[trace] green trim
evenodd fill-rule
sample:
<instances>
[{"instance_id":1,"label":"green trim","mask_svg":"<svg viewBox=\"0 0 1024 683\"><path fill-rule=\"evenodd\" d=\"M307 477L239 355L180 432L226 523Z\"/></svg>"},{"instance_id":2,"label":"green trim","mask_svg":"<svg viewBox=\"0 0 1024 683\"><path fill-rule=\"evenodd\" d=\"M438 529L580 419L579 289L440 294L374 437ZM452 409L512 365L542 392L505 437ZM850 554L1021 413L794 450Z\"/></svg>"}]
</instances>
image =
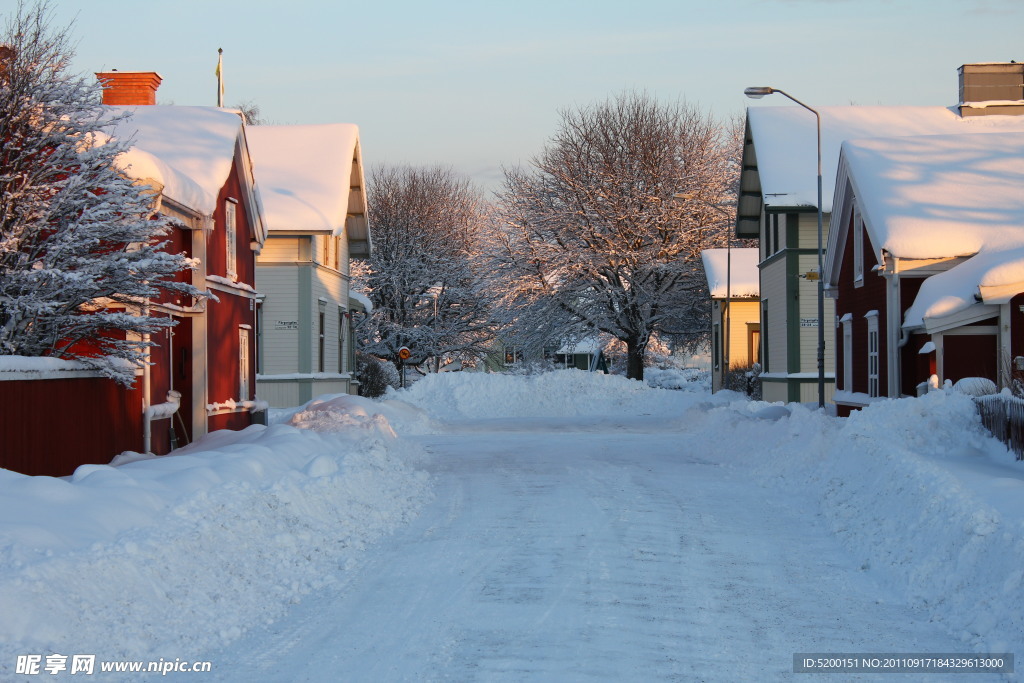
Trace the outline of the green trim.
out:
<instances>
[{"instance_id":1,"label":"green trim","mask_svg":"<svg viewBox=\"0 0 1024 683\"><path fill-rule=\"evenodd\" d=\"M800 402L800 382L789 382L787 388L788 392L787 399L788 402Z\"/></svg>"},{"instance_id":2,"label":"green trim","mask_svg":"<svg viewBox=\"0 0 1024 683\"><path fill-rule=\"evenodd\" d=\"M799 303L798 293L799 289L799 261L796 257L786 260L786 274L785 287L786 309L787 359L787 373L801 372L800 350Z\"/></svg>"},{"instance_id":3,"label":"green trim","mask_svg":"<svg viewBox=\"0 0 1024 683\"><path fill-rule=\"evenodd\" d=\"M313 268L304 264L298 267L297 272L298 299L297 303L298 333L297 366L300 373L304 372L309 373L313 372L313 360L312 345L313 341L312 296L312 280Z\"/></svg>"},{"instance_id":4,"label":"green trim","mask_svg":"<svg viewBox=\"0 0 1024 683\"><path fill-rule=\"evenodd\" d=\"M779 214L790 213L817 213L817 208L813 206L775 206L769 207L765 206L765 213L775 213Z\"/></svg>"},{"instance_id":5,"label":"green trim","mask_svg":"<svg viewBox=\"0 0 1024 683\"><path fill-rule=\"evenodd\" d=\"M799 219L798 214L794 213L786 213L786 232L785 236L787 248L799 249L799 246L795 246L791 247L790 245L799 245Z\"/></svg>"}]
</instances>

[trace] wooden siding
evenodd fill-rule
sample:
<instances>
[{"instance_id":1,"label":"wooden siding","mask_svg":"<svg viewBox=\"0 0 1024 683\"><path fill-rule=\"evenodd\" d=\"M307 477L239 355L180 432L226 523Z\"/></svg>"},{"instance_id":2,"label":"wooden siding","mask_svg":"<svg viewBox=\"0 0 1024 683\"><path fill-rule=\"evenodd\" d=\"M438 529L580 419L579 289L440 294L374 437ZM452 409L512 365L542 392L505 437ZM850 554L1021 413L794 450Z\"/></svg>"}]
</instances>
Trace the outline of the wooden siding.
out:
<instances>
[{"instance_id":1,"label":"wooden siding","mask_svg":"<svg viewBox=\"0 0 1024 683\"><path fill-rule=\"evenodd\" d=\"M311 302L313 306L312 315L312 355L315 372L317 368L319 349L318 331L320 304L324 303L325 321L325 349L324 372L338 372L338 361L339 307L348 309L348 290L347 281L337 270L320 267L313 272Z\"/></svg>"},{"instance_id":2,"label":"wooden siding","mask_svg":"<svg viewBox=\"0 0 1024 683\"><path fill-rule=\"evenodd\" d=\"M851 225L847 233L847 239L838 284L838 297L835 302L835 315L840 318L847 314L851 314L852 332L852 387L842 387L846 391L868 394L868 322L865 314L873 310L878 311L879 355L879 394L885 396L888 376L887 362L886 307L886 279L873 269L877 264L874 250L869 240L867 230L863 231L864 247L864 280L862 286L854 287L853 262L853 241L855 233ZM837 368L837 375L842 375L842 368Z\"/></svg>"},{"instance_id":3,"label":"wooden siding","mask_svg":"<svg viewBox=\"0 0 1024 683\"><path fill-rule=\"evenodd\" d=\"M299 302L298 287L298 273L300 265L258 266L257 271L257 287L265 297L262 305L261 320L261 374L280 374L301 372L298 363L298 331L299 319L297 307Z\"/></svg>"},{"instance_id":4,"label":"wooden siding","mask_svg":"<svg viewBox=\"0 0 1024 683\"><path fill-rule=\"evenodd\" d=\"M62 379L0 381L0 435L0 467L29 475L64 476L72 474L81 464L106 464L116 455L127 450L142 451L142 389L127 390L108 379L100 377L79 377Z\"/></svg>"},{"instance_id":5,"label":"wooden siding","mask_svg":"<svg viewBox=\"0 0 1024 683\"><path fill-rule=\"evenodd\" d=\"M996 334L958 334L944 333L941 339L942 349L940 362L942 371L941 379L954 382L967 377L983 377L998 383L998 347Z\"/></svg>"},{"instance_id":6,"label":"wooden siding","mask_svg":"<svg viewBox=\"0 0 1024 683\"><path fill-rule=\"evenodd\" d=\"M257 258L257 264L276 262L293 263L299 261L309 261L308 238L271 236L266 241L261 252Z\"/></svg>"},{"instance_id":7,"label":"wooden siding","mask_svg":"<svg viewBox=\"0 0 1024 683\"><path fill-rule=\"evenodd\" d=\"M765 303L765 310L767 314L767 327L761 331L768 339L767 349L769 356L767 360L767 371L775 373L780 372L788 372L788 331L786 323L787 314L786 273L787 264L783 258L763 266L761 273L761 298Z\"/></svg>"},{"instance_id":8,"label":"wooden siding","mask_svg":"<svg viewBox=\"0 0 1024 683\"><path fill-rule=\"evenodd\" d=\"M795 372L817 372L818 326L818 282L801 277L797 281L798 312L799 320L791 321L798 331L801 352L799 369ZM825 297L824 304L825 353L824 361L826 373L831 373L835 367L835 343L833 330L835 326L835 301ZM797 270L802 275L817 269L817 254L799 254ZM804 322L813 323L813 326L805 326Z\"/></svg>"},{"instance_id":9,"label":"wooden siding","mask_svg":"<svg viewBox=\"0 0 1024 683\"><path fill-rule=\"evenodd\" d=\"M799 248L818 250L817 226L817 212L803 212L798 214L792 214L798 217ZM828 234L831 216L828 212L823 215L823 247L827 247L828 241Z\"/></svg>"}]
</instances>

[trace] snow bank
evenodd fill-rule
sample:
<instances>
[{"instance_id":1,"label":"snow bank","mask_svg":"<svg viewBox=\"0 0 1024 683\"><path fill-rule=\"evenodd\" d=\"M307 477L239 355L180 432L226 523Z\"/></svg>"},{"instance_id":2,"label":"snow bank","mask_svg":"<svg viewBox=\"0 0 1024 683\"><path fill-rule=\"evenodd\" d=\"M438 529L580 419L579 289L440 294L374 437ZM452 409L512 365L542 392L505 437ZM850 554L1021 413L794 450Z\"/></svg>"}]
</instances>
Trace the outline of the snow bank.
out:
<instances>
[{"instance_id":1,"label":"snow bank","mask_svg":"<svg viewBox=\"0 0 1024 683\"><path fill-rule=\"evenodd\" d=\"M409 519L430 496L426 476L409 465L417 449L396 437L384 416L363 414L359 405L337 401L293 418L292 425L255 426L240 432L216 432L173 456L143 459L117 466L83 465L69 478L29 477L0 469L0 679L11 673L18 654L89 653L101 659L172 659L223 645L253 626L271 622L302 595L336 582L340 569L358 561L361 549Z\"/></svg>"},{"instance_id":2,"label":"snow bank","mask_svg":"<svg viewBox=\"0 0 1024 683\"><path fill-rule=\"evenodd\" d=\"M831 530L882 583L889 583L978 652L1014 651L1024 644L1024 567L1024 467L982 428L971 400L960 393L938 391L919 398L875 403L845 419L831 418L798 404L787 405L790 415L765 417L766 404L738 402L727 408L698 405L684 418L698 447L704 439L710 452L747 465L763 478L767 488L816 499Z\"/></svg>"},{"instance_id":3,"label":"snow bank","mask_svg":"<svg viewBox=\"0 0 1024 683\"><path fill-rule=\"evenodd\" d=\"M387 397L416 405L433 418L443 420L464 419L531 417L569 417L619 414L625 412L634 414L678 416L691 399L682 393L652 388L643 383L619 376L575 370L561 370L535 375L511 375L488 373L451 373L431 374L403 390L389 390Z\"/></svg>"}]
</instances>

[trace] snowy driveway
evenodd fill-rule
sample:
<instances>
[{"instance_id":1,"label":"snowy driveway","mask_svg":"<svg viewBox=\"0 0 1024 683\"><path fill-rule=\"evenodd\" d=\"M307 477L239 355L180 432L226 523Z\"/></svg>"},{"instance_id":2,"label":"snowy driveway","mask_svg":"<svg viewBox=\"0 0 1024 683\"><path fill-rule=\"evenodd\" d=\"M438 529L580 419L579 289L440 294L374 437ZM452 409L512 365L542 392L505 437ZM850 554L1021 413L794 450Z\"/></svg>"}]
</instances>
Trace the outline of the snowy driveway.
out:
<instances>
[{"instance_id":1,"label":"snowy driveway","mask_svg":"<svg viewBox=\"0 0 1024 683\"><path fill-rule=\"evenodd\" d=\"M222 680L334 681L459 680L812 680L814 676L791 674L795 652L960 652L964 646L872 579L824 529L813 504L791 499L764 486L743 467L689 445L687 434L669 430L662 419L637 417L617 420L587 418L467 420L452 424L446 434L417 437L429 453L422 466L432 474L436 497L411 524L368 550L331 591L309 597L269 628L255 630L211 658ZM708 444L706 434L691 443Z\"/></svg>"}]
</instances>

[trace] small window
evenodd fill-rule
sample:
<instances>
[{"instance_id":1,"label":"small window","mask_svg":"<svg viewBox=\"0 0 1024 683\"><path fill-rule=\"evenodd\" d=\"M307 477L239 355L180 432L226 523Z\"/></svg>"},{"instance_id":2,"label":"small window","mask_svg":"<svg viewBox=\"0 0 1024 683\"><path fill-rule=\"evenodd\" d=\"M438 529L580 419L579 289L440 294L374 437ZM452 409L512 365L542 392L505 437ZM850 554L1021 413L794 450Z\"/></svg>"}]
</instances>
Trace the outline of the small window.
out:
<instances>
[{"instance_id":1,"label":"small window","mask_svg":"<svg viewBox=\"0 0 1024 683\"><path fill-rule=\"evenodd\" d=\"M521 348L513 346L505 348L505 366L515 365L521 362L523 354Z\"/></svg>"},{"instance_id":2,"label":"small window","mask_svg":"<svg viewBox=\"0 0 1024 683\"><path fill-rule=\"evenodd\" d=\"M716 322L713 326L712 355L713 369L717 371L721 366L721 352L720 325Z\"/></svg>"},{"instance_id":3,"label":"small window","mask_svg":"<svg viewBox=\"0 0 1024 683\"><path fill-rule=\"evenodd\" d=\"M237 280L238 276L237 269L237 215L236 204L234 200L228 199L225 203L225 232L226 276L232 280Z\"/></svg>"},{"instance_id":4,"label":"small window","mask_svg":"<svg viewBox=\"0 0 1024 683\"><path fill-rule=\"evenodd\" d=\"M244 401L251 399L250 390L250 330L243 328L239 330L239 400Z\"/></svg>"},{"instance_id":5,"label":"small window","mask_svg":"<svg viewBox=\"0 0 1024 683\"><path fill-rule=\"evenodd\" d=\"M347 328L346 320L347 312L343 307L339 307L338 312L338 373L345 373L345 340Z\"/></svg>"},{"instance_id":6,"label":"small window","mask_svg":"<svg viewBox=\"0 0 1024 683\"><path fill-rule=\"evenodd\" d=\"M842 389L846 391L852 391L853 381L853 338L852 329L853 323L852 318L846 318L842 321L843 357Z\"/></svg>"},{"instance_id":7,"label":"small window","mask_svg":"<svg viewBox=\"0 0 1024 683\"><path fill-rule=\"evenodd\" d=\"M325 313L322 309L319 313L318 324L318 372L324 372L325 368L325 335L326 317Z\"/></svg>"},{"instance_id":8,"label":"small window","mask_svg":"<svg viewBox=\"0 0 1024 683\"><path fill-rule=\"evenodd\" d=\"M879 345L879 333L877 312L870 312L867 319L868 329L868 395L872 397L877 397L880 395L879 378L879 368L880 362Z\"/></svg>"}]
</instances>

